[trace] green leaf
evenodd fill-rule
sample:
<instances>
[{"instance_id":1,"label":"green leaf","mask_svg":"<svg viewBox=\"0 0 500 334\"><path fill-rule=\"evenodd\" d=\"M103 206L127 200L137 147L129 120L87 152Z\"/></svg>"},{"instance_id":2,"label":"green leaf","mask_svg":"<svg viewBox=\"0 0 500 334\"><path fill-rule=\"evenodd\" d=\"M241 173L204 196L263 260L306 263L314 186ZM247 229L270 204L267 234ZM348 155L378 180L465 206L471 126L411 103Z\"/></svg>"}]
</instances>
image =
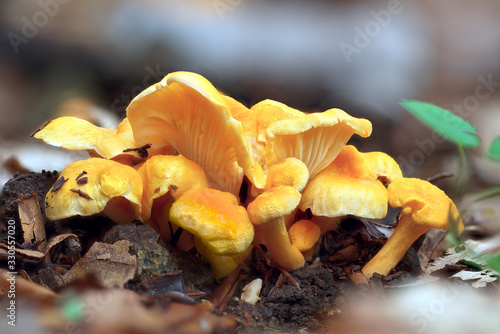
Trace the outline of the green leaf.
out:
<instances>
[{"instance_id":1,"label":"green leaf","mask_svg":"<svg viewBox=\"0 0 500 334\"><path fill-rule=\"evenodd\" d=\"M409 100L402 100L400 103L404 108L429 127L439 133L446 139L458 145L465 147L475 147L479 146L480 141L476 134L477 130L469 123L460 117L446 110L432 104L419 101Z\"/></svg>"},{"instance_id":2,"label":"green leaf","mask_svg":"<svg viewBox=\"0 0 500 334\"><path fill-rule=\"evenodd\" d=\"M497 254L488 254L487 259L486 257L486 262L489 267L494 270L498 273L500 273L500 252L495 253Z\"/></svg>"},{"instance_id":3,"label":"green leaf","mask_svg":"<svg viewBox=\"0 0 500 334\"><path fill-rule=\"evenodd\" d=\"M488 150L488 157L493 160L500 161L500 136L496 138L495 138Z\"/></svg>"}]
</instances>

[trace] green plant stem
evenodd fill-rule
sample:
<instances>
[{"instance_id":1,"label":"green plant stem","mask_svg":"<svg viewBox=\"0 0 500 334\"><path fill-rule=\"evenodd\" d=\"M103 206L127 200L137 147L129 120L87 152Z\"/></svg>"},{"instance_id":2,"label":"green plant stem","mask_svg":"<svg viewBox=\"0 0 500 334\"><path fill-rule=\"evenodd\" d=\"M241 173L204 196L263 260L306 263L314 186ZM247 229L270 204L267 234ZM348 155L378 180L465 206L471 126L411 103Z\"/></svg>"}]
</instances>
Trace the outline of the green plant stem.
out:
<instances>
[{"instance_id":1,"label":"green plant stem","mask_svg":"<svg viewBox=\"0 0 500 334\"><path fill-rule=\"evenodd\" d=\"M485 190L480 192L473 197L473 201L480 201L484 199L500 195L500 186L496 186L496 187L489 188Z\"/></svg>"},{"instance_id":2,"label":"green plant stem","mask_svg":"<svg viewBox=\"0 0 500 334\"><path fill-rule=\"evenodd\" d=\"M462 145L458 145L458 152L459 162L456 175L457 175L456 179L452 186L451 192L453 197L455 201L459 201L464 194L466 186L471 174L469 157L466 150Z\"/></svg>"}]
</instances>

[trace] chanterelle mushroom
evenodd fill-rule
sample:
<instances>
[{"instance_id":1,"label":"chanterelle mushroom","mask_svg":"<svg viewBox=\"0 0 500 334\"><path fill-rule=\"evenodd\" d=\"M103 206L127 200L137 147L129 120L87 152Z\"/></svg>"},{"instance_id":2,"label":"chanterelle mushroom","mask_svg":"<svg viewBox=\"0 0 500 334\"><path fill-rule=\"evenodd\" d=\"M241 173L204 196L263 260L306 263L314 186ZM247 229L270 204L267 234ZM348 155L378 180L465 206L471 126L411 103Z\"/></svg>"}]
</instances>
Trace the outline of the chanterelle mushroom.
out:
<instances>
[{"instance_id":1,"label":"chanterelle mushroom","mask_svg":"<svg viewBox=\"0 0 500 334\"><path fill-rule=\"evenodd\" d=\"M224 97L227 103L230 107L234 118L241 122L243 129L244 135L248 142L251 146L254 154L254 159L263 167L267 168L267 164L263 156L265 147L266 137L265 133L268 126L276 121L304 117L304 113L286 106L278 102L271 100L265 100L256 104L249 109L230 98Z\"/></svg>"},{"instance_id":2,"label":"chanterelle mushroom","mask_svg":"<svg viewBox=\"0 0 500 334\"><path fill-rule=\"evenodd\" d=\"M168 155L156 155L147 160L138 170L144 185L144 191L142 201L142 210L141 217L142 221L151 225L155 230L159 231L163 239L167 241L170 239L170 229L168 225L168 212L172 203L188 190L195 189L210 188L210 184L204 171L200 166L181 155L174 156Z\"/></svg>"},{"instance_id":3,"label":"chanterelle mushroom","mask_svg":"<svg viewBox=\"0 0 500 334\"><path fill-rule=\"evenodd\" d=\"M279 186L289 186L300 192L304 189L309 179L309 172L306 165L301 161L295 158L291 157L280 161L268 167L266 179L266 183L264 189L259 189L253 186L252 186L250 196L246 201L252 200L260 193L271 190Z\"/></svg>"},{"instance_id":4,"label":"chanterelle mushroom","mask_svg":"<svg viewBox=\"0 0 500 334\"><path fill-rule=\"evenodd\" d=\"M124 154L140 157L137 151L138 147L135 142L133 136L129 121L126 117L118 126L117 129L109 129L96 126L85 120L74 117L65 116L53 120L46 123L43 127L32 134L35 139L39 141L43 141L50 145L70 150L88 150L93 155L97 155L106 159L111 159Z\"/></svg>"},{"instance_id":5,"label":"chanterelle mushroom","mask_svg":"<svg viewBox=\"0 0 500 334\"><path fill-rule=\"evenodd\" d=\"M294 157L305 163L308 168L311 179L331 163L336 157L352 135L357 134L363 137L367 137L371 134L372 126L368 120L353 117L339 109L330 109L320 113L304 114L283 104L274 101L266 100L252 107L253 111L263 115L268 114L287 115L286 119L282 119L272 122L267 118L265 123L265 147L263 153L268 166L289 157ZM260 134L258 139L262 140Z\"/></svg>"},{"instance_id":6,"label":"chanterelle mushroom","mask_svg":"<svg viewBox=\"0 0 500 334\"><path fill-rule=\"evenodd\" d=\"M289 186L278 186L257 196L248 206L247 209L250 219L259 235L273 260L287 270L292 271L301 268L305 263L304 257L300 251L292 245L287 232L285 224L285 216L291 213L296 209L301 197L300 192Z\"/></svg>"},{"instance_id":7,"label":"chanterelle mushroom","mask_svg":"<svg viewBox=\"0 0 500 334\"><path fill-rule=\"evenodd\" d=\"M314 247L319 239L321 235L321 231L319 226L310 220L299 220L292 225L288 230L289 237L292 244L294 246L301 252L303 253L306 260L311 261L314 253Z\"/></svg>"},{"instance_id":8,"label":"chanterelle mushroom","mask_svg":"<svg viewBox=\"0 0 500 334\"><path fill-rule=\"evenodd\" d=\"M217 189L237 195L243 180L243 174L247 176L251 182L261 189L264 185L265 180L261 166L254 161L252 151L250 146L244 137L241 123L232 117L231 111L224 98L207 79L197 74L188 72L175 72L169 74L160 82L148 88L140 94L132 101L127 109L127 115L129 119L134 133L134 137L138 145L152 144L152 153L170 148L183 155L188 159L194 161L204 169L212 186Z\"/></svg>"},{"instance_id":9,"label":"chanterelle mushroom","mask_svg":"<svg viewBox=\"0 0 500 334\"><path fill-rule=\"evenodd\" d=\"M200 240L204 247L213 254L219 256L237 256L243 254L251 245L254 238L254 231L253 226L244 207L238 205L238 199L232 194L213 189L193 189L187 191L174 202L171 207L169 217L172 223L188 231Z\"/></svg>"},{"instance_id":10,"label":"chanterelle mushroom","mask_svg":"<svg viewBox=\"0 0 500 334\"><path fill-rule=\"evenodd\" d=\"M309 182L304 190L299 208L303 211L310 209L313 215L333 218L351 215L367 218L379 219L386 216L389 196L388 191L384 185L402 177L401 170L396 162L386 154L379 152L360 153L354 146L346 145L334 161Z\"/></svg>"},{"instance_id":11,"label":"chanterelle mushroom","mask_svg":"<svg viewBox=\"0 0 500 334\"><path fill-rule=\"evenodd\" d=\"M309 173L306 165L298 159L291 157L280 161L274 164L269 167L266 179L266 184L264 190L268 191L275 187L285 185L290 186L300 192L304 189L309 179Z\"/></svg>"},{"instance_id":12,"label":"chanterelle mushroom","mask_svg":"<svg viewBox=\"0 0 500 334\"><path fill-rule=\"evenodd\" d=\"M458 232L461 233L464 227L458 211L455 205L452 201L443 191L432 184L426 181L414 178L401 178L393 181L388 187L389 195L389 204L394 207L401 207L401 214L396 228L386 243L378 253L363 267L362 271L365 276L369 278L375 273L386 275L396 266L414 242L422 235L432 228L448 230L449 226L449 216L459 218Z\"/></svg>"},{"instance_id":13,"label":"chanterelle mushroom","mask_svg":"<svg viewBox=\"0 0 500 334\"><path fill-rule=\"evenodd\" d=\"M92 158L85 160L77 161L69 165L62 171L58 180L46 195L46 214L49 219L53 220L65 218L77 215L86 216L102 213L108 216L117 223L129 223L140 214L143 185L139 173L133 168L114 161L98 158Z\"/></svg>"}]
</instances>

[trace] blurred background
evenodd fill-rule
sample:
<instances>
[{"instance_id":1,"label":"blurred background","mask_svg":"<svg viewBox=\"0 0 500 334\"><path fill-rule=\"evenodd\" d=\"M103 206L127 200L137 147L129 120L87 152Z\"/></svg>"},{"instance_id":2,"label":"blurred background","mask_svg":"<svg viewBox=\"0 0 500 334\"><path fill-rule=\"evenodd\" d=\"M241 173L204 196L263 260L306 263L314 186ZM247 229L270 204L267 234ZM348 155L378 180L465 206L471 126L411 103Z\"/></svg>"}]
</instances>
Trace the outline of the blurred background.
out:
<instances>
[{"instance_id":1,"label":"blurred background","mask_svg":"<svg viewBox=\"0 0 500 334\"><path fill-rule=\"evenodd\" d=\"M29 135L46 120L62 115L76 115L110 127L124 116L126 106L134 96L172 71L185 70L202 74L218 88L249 106L269 97L305 111L320 111L338 106L354 116L370 118L374 125L372 139L355 142L363 151L382 150L394 156L408 176L429 177L448 168L446 157L452 145L434 141L431 133L397 104L400 99L417 99L433 103L458 113L477 127L485 145L499 134L500 42L500 2L496 0L386 1L350 1L318 0L309 1L217 0L123 0L119 1L21 0L1 0L0 5L0 138L2 146L0 158L3 163L13 156L27 169L59 169L77 156L61 158L56 151L42 151L46 145L37 146ZM487 182L500 182L498 165L485 161L480 173ZM10 174L2 169L2 185Z\"/></svg>"}]
</instances>

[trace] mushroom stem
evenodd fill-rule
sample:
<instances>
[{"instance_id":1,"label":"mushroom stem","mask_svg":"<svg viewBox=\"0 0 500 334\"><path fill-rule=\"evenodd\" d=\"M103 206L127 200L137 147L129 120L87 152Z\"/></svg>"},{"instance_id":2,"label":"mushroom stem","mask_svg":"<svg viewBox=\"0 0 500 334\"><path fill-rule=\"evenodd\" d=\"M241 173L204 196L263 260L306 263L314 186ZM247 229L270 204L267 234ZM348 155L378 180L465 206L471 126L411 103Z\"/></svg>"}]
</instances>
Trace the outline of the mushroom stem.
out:
<instances>
[{"instance_id":1,"label":"mushroom stem","mask_svg":"<svg viewBox=\"0 0 500 334\"><path fill-rule=\"evenodd\" d=\"M378 273L382 275L387 275L397 265L414 242L422 235L429 231L430 227L413 222L412 216L407 214L402 214L396 228L386 243L381 249L362 269L363 274L368 278L372 277L374 273Z\"/></svg>"},{"instance_id":2,"label":"mushroom stem","mask_svg":"<svg viewBox=\"0 0 500 334\"><path fill-rule=\"evenodd\" d=\"M227 276L237 267L239 258L237 257L226 256L218 255L213 254L201 241L197 236L194 241L197 251L210 266L213 274L216 280L218 281Z\"/></svg>"},{"instance_id":3,"label":"mushroom stem","mask_svg":"<svg viewBox=\"0 0 500 334\"><path fill-rule=\"evenodd\" d=\"M326 232L336 230L340 222L345 216L336 217L320 216L313 216L310 220L320 227L321 235L322 237Z\"/></svg>"},{"instance_id":4,"label":"mushroom stem","mask_svg":"<svg viewBox=\"0 0 500 334\"><path fill-rule=\"evenodd\" d=\"M137 216L133 206L126 198L122 197L116 197L109 200L102 212L106 216L112 220L116 223L122 225L126 224L130 224Z\"/></svg>"},{"instance_id":5,"label":"mushroom stem","mask_svg":"<svg viewBox=\"0 0 500 334\"><path fill-rule=\"evenodd\" d=\"M262 237L263 235L264 243L272 259L286 270L291 271L301 268L306 263L303 255L297 248L293 246L290 240L285 225L284 217L280 217L272 220L265 224L259 226L259 232Z\"/></svg>"}]
</instances>

